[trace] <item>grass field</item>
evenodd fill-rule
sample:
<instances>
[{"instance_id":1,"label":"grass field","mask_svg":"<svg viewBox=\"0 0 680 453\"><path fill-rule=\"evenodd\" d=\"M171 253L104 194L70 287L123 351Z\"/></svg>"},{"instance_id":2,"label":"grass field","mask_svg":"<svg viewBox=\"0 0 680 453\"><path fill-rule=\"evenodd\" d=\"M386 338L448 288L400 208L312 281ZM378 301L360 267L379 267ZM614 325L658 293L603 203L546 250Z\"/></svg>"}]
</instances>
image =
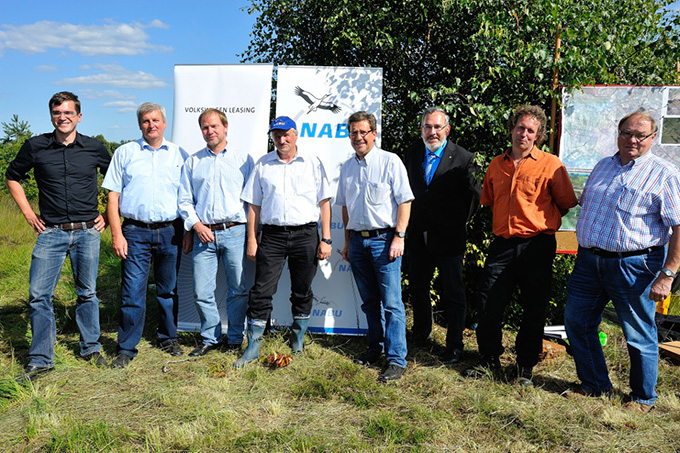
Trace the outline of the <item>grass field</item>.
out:
<instances>
[{"instance_id":1,"label":"grass field","mask_svg":"<svg viewBox=\"0 0 680 453\"><path fill-rule=\"evenodd\" d=\"M616 393L613 397L570 401L558 395L576 378L572 360L566 357L545 361L536 368L536 388L522 388L512 381L514 332L504 332L508 352L502 357L508 379L464 379L459 372L476 360L474 332L466 332L466 362L448 368L437 361L445 331L437 327L434 342L427 347L410 349L408 372L400 381L386 385L376 383L379 369L359 367L351 359L366 348L362 338L312 335L307 337L306 352L285 368L272 370L259 363L238 371L231 368L238 354L214 351L202 358L171 357L154 348L154 306L150 303L146 328L139 355L127 369L113 370L78 360L78 334L73 315L75 296L67 265L54 299L58 330L55 371L24 387L13 380L25 364L31 334L27 309L28 269L34 237L11 200L1 198L0 205L0 451L98 452L103 451L201 452L206 451L344 452L357 451L415 452L440 451L678 451L680 435L680 369L672 364L661 362L657 408L648 415L630 414L620 410L628 389L628 357L620 329L611 323L602 325L610 340L605 348ZM101 301L102 344L107 357L114 355L119 291L118 261L110 251L110 235L103 238L98 294ZM284 334L274 332L263 343L263 353L290 353ZM195 334L184 333L180 339L186 353L198 343Z\"/></svg>"}]
</instances>

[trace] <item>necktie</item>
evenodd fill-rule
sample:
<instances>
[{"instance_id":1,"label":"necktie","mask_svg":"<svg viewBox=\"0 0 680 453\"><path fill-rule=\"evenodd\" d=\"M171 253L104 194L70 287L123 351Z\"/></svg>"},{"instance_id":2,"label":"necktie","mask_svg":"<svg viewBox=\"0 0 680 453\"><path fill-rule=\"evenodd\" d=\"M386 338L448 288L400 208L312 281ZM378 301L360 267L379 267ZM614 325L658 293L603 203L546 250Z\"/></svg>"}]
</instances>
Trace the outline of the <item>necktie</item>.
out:
<instances>
[{"instance_id":1,"label":"necktie","mask_svg":"<svg viewBox=\"0 0 680 453\"><path fill-rule=\"evenodd\" d=\"M434 152L429 152L426 156L426 161L424 169L425 180L427 185L429 185L432 179L434 171L433 170L434 166L433 165L437 157Z\"/></svg>"}]
</instances>

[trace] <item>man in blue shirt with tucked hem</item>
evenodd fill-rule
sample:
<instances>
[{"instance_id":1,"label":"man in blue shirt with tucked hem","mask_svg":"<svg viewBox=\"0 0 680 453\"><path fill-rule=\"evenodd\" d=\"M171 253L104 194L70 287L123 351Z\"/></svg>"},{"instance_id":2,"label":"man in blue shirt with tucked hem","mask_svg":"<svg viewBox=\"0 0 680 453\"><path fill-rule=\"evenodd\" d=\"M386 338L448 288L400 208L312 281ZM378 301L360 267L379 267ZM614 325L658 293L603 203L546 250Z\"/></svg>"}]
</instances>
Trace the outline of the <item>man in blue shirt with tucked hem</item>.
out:
<instances>
[{"instance_id":1,"label":"man in blue shirt with tucked hem","mask_svg":"<svg viewBox=\"0 0 680 453\"><path fill-rule=\"evenodd\" d=\"M356 153L341 165L336 203L341 206L345 231L345 242L342 252L343 258L350 262L353 275L363 303L361 307L367 319L368 329L368 351L355 362L365 365L374 364L385 353L388 364L378 378L381 382L399 379L405 373L407 352L405 311L401 295L401 262L404 249L404 238L410 215L411 202L414 198L404 165L396 154L386 152L373 145L377 136L375 115L360 111L351 115L347 122L351 144Z\"/></svg>"},{"instance_id":2,"label":"man in blue shirt with tucked hem","mask_svg":"<svg viewBox=\"0 0 680 453\"><path fill-rule=\"evenodd\" d=\"M612 387L598 333L604 307L611 299L621 323L630 356L630 401L623 405L626 410L645 413L652 409L657 397L655 390L658 371L658 341L655 320L656 303L668 297L675 274L680 264L680 174L676 167L649 152L657 133L657 123L648 113L636 112L626 116L619 122L618 153L599 162L588 177L580 202L582 208L576 228L579 247L577 260L569 281L565 315L565 326L581 384L564 392L564 396L596 396L611 392Z\"/></svg>"},{"instance_id":3,"label":"man in blue shirt with tucked hem","mask_svg":"<svg viewBox=\"0 0 680 453\"><path fill-rule=\"evenodd\" d=\"M27 139L6 171L6 181L10 193L37 237L31 260L29 282L29 302L32 337L29 353L29 362L18 381L26 382L54 369L54 349L56 338L56 326L52 298L66 255L70 258L77 295L75 314L80 334L80 357L103 366L107 363L101 354L99 312L96 285L99 258L100 234L108 225L98 211L97 168L103 174L108 170L110 155L99 141L77 133L76 128L82 117L80 101L74 93L60 91L49 100L51 120L55 131ZM28 201L20 181L25 178L30 169L34 169L35 179L38 186L40 215L35 213Z\"/></svg>"},{"instance_id":4,"label":"man in blue shirt with tucked hem","mask_svg":"<svg viewBox=\"0 0 680 453\"><path fill-rule=\"evenodd\" d=\"M139 353L136 347L141 339L145 318L147 281L152 257L154 261L154 271L159 314L157 334L160 349L176 357L183 353L177 338L177 315L178 305L176 285L183 228L178 212L178 194L181 172L187 153L178 146L164 139L166 124L165 108L157 104L144 102L137 110L138 122L143 138L123 145L116 150L102 186L109 190L107 214L111 229L114 254L122 259L121 313L118 334L117 356L112 363L112 368L124 368ZM121 216L125 219L121 226Z\"/></svg>"},{"instance_id":5,"label":"man in blue shirt with tucked hem","mask_svg":"<svg viewBox=\"0 0 680 453\"><path fill-rule=\"evenodd\" d=\"M254 263L246 258L246 204L241 200L240 195L254 165L252 157L242 150L227 149L228 120L224 113L215 109L208 109L201 113L198 121L207 146L187 159L182 171L179 201L179 209L186 230L190 232L184 239L184 254L192 253L195 303L201 320L201 334L203 343L191 352L189 356L201 356L218 347L222 341L222 328L215 296L218 261L222 260L227 280L228 291L226 304L228 323L227 334L228 350L239 349L243 340L248 294L254 280Z\"/></svg>"}]
</instances>

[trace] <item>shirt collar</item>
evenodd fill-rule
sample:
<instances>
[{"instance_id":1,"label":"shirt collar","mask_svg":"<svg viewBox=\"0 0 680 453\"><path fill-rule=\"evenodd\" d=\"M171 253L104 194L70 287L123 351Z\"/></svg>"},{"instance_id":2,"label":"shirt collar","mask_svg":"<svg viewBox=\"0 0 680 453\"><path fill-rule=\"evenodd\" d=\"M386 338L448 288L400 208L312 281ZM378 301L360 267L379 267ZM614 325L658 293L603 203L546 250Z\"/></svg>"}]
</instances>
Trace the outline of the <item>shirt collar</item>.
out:
<instances>
[{"instance_id":1,"label":"shirt collar","mask_svg":"<svg viewBox=\"0 0 680 453\"><path fill-rule=\"evenodd\" d=\"M628 164L622 166L620 159L620 152L617 151L616 154L612 156L612 159L618 164L623 167L629 166L642 165L648 161L652 158L652 153L650 149L646 153L641 156L631 160Z\"/></svg>"},{"instance_id":2,"label":"shirt collar","mask_svg":"<svg viewBox=\"0 0 680 453\"><path fill-rule=\"evenodd\" d=\"M540 150L535 145L526 157L530 157L534 160L537 161L539 158L539 152ZM505 153L504 155L504 159L512 159L511 155L512 151L512 148L508 148Z\"/></svg>"},{"instance_id":3,"label":"shirt collar","mask_svg":"<svg viewBox=\"0 0 680 453\"><path fill-rule=\"evenodd\" d=\"M143 149L147 149L151 151L155 151L152 146L147 143L144 139L143 137L138 140L139 146ZM167 139L163 138L162 142L158 149L159 150L163 149L168 150L168 144Z\"/></svg>"},{"instance_id":4,"label":"shirt collar","mask_svg":"<svg viewBox=\"0 0 680 453\"><path fill-rule=\"evenodd\" d=\"M82 147L84 146L82 137L83 137L80 133L76 132L76 136L73 142L66 146L74 145L78 145ZM56 133L53 131L51 135L51 140L53 145L60 146L64 146L56 140Z\"/></svg>"},{"instance_id":5,"label":"shirt collar","mask_svg":"<svg viewBox=\"0 0 680 453\"><path fill-rule=\"evenodd\" d=\"M374 159L374 155L378 153L374 153L374 151L378 149L378 147L374 145L372 149L364 156L363 160L360 160L355 151L354 158L359 164L369 165L367 164Z\"/></svg>"}]
</instances>

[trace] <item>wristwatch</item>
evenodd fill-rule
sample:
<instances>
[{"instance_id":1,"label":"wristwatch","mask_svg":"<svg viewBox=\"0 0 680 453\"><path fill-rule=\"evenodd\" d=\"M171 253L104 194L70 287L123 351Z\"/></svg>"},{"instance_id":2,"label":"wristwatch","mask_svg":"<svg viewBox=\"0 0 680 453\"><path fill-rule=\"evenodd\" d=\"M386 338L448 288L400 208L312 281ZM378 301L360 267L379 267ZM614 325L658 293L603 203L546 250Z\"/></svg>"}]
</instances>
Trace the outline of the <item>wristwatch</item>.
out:
<instances>
[{"instance_id":1,"label":"wristwatch","mask_svg":"<svg viewBox=\"0 0 680 453\"><path fill-rule=\"evenodd\" d=\"M666 268L662 268L660 271L660 272L669 277L674 278L676 277L676 273Z\"/></svg>"},{"instance_id":2,"label":"wristwatch","mask_svg":"<svg viewBox=\"0 0 680 453\"><path fill-rule=\"evenodd\" d=\"M332 245L332 239L329 238L327 239L322 238L321 241L322 242L323 242L329 245Z\"/></svg>"},{"instance_id":3,"label":"wristwatch","mask_svg":"<svg viewBox=\"0 0 680 453\"><path fill-rule=\"evenodd\" d=\"M395 231L395 235L400 238L404 238L405 236L405 232L403 232Z\"/></svg>"}]
</instances>

